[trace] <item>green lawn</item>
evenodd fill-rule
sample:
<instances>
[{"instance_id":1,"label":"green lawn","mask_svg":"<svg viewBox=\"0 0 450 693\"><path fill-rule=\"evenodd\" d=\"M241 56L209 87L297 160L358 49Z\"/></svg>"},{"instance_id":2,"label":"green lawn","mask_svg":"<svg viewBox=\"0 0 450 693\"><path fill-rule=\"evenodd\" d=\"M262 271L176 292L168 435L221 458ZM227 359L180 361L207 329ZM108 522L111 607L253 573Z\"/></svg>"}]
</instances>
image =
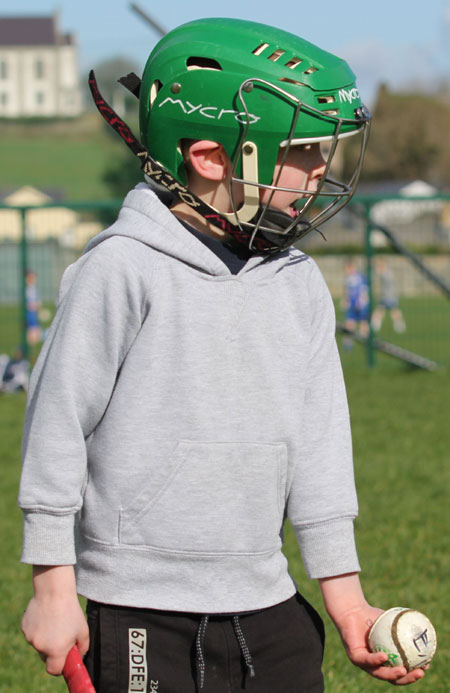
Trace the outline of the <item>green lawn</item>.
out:
<instances>
[{"instance_id":1,"label":"green lawn","mask_svg":"<svg viewBox=\"0 0 450 693\"><path fill-rule=\"evenodd\" d=\"M21 329L19 308L15 306L0 306L0 353L6 353L11 354L15 348L19 346L21 342Z\"/></svg>"},{"instance_id":2,"label":"green lawn","mask_svg":"<svg viewBox=\"0 0 450 693\"><path fill-rule=\"evenodd\" d=\"M450 674L449 645L450 627L448 614L450 563L448 549L448 491L450 472L448 461L448 376L408 370L393 362L397 366L370 372L352 367L346 373L354 439L356 473L361 512L356 527L364 588L371 602L384 608L401 605L417 608L425 612L434 622L438 635L438 652L432 667L425 679L414 686L414 690L430 693L447 692ZM26 690L34 693L64 690L63 681L47 677L37 656L25 642L20 632L19 623L30 593L30 568L20 564L21 518L15 503L19 476L20 439L25 400L23 395L0 395L1 523L3 540L0 547L2 617L0 628L2 663L0 674L0 692L16 693ZM286 550L292 571L303 592L319 609L325 618L327 630L327 645L324 669L328 693L375 693L388 688L353 667L348 661L332 625L323 612L316 583L305 578L292 532L287 528Z\"/></svg>"},{"instance_id":3,"label":"green lawn","mask_svg":"<svg viewBox=\"0 0 450 693\"><path fill-rule=\"evenodd\" d=\"M361 579L369 601L383 608L399 605L416 608L426 613L434 623L438 634L438 654L424 681L415 684L414 690L430 693L449 690L450 660L448 646L450 631L448 620L450 561L448 549L448 491L450 480L448 461L448 400L449 376L415 371L409 372L398 368L364 374L354 369L345 372L351 412L360 514L356 524L356 533L362 571ZM383 685L351 667L347 662L334 628L327 619L328 647L326 653L324 670L329 693L374 693L383 689ZM293 538L289 533L287 550L295 576L300 582L305 595L320 606L320 599L316 583L305 582Z\"/></svg>"},{"instance_id":4,"label":"green lawn","mask_svg":"<svg viewBox=\"0 0 450 693\"><path fill-rule=\"evenodd\" d=\"M394 332L389 316L385 316L382 328L377 336L399 345L442 363L450 366L450 301L443 295L430 295L426 296L402 297L401 305L406 325L405 333L399 334Z\"/></svg>"},{"instance_id":5,"label":"green lawn","mask_svg":"<svg viewBox=\"0 0 450 693\"><path fill-rule=\"evenodd\" d=\"M405 332L400 334L394 331L389 315L385 316L380 332L374 333L375 337L401 347L447 367L450 367L450 301L442 295L424 295L413 297L403 298L401 304L406 326ZM341 353L344 366L348 367L365 369L366 357L365 348L360 345L356 344L350 353ZM398 361L377 351L375 357L375 363L383 368L398 368ZM343 310L337 302L336 306L337 320L344 322Z\"/></svg>"},{"instance_id":6,"label":"green lawn","mask_svg":"<svg viewBox=\"0 0 450 693\"><path fill-rule=\"evenodd\" d=\"M13 130L1 137L2 157L2 185L13 188L29 185L42 189L50 188L63 190L66 198L71 201L87 201L108 199L112 196L102 179L105 169L119 156L123 155L126 149L118 136L110 135L103 129L92 128L92 131L70 133L70 127L68 132L52 133L45 129L41 132L27 137L25 132Z\"/></svg>"}]
</instances>

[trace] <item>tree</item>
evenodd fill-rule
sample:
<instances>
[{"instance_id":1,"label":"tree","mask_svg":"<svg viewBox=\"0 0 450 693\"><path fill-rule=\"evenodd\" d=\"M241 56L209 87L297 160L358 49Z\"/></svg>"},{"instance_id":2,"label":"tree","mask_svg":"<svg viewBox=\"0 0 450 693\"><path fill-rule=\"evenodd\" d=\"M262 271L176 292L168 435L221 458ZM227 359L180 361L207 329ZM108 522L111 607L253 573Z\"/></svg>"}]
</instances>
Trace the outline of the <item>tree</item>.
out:
<instances>
[{"instance_id":1,"label":"tree","mask_svg":"<svg viewBox=\"0 0 450 693\"><path fill-rule=\"evenodd\" d=\"M138 121L138 99L123 86L117 82L119 78L126 75L130 72L137 72L137 67L130 59L121 57L114 57L99 64L95 71L100 90L105 99L125 120L137 137L139 132ZM144 180L143 174L140 168L139 162L136 157L124 144L122 153L114 158L112 163L108 164L103 172L102 179L106 184L113 198L121 199L139 182ZM114 221L115 216L114 212L104 211L102 215L102 221L109 223ZM104 123L105 130L114 138L119 137L108 124Z\"/></svg>"},{"instance_id":2,"label":"tree","mask_svg":"<svg viewBox=\"0 0 450 693\"><path fill-rule=\"evenodd\" d=\"M102 179L106 184L113 199L123 199L128 192L138 183L144 181L144 175L141 170L139 162L135 155L125 149L119 156L115 158L112 164L108 165L103 172ZM117 216L116 212L109 210L104 210L99 215L103 222L109 224L113 222Z\"/></svg>"},{"instance_id":3,"label":"tree","mask_svg":"<svg viewBox=\"0 0 450 693\"><path fill-rule=\"evenodd\" d=\"M122 85L117 80L131 72L139 73L139 69L134 61L126 57L116 56L108 59L98 64L94 68L95 73L99 86L101 92L105 99L121 117L135 117L138 109L138 99L132 94Z\"/></svg>"},{"instance_id":4,"label":"tree","mask_svg":"<svg viewBox=\"0 0 450 693\"><path fill-rule=\"evenodd\" d=\"M442 88L435 94L405 92L391 93L384 84L380 88L373 114L373 122L363 170L363 180L404 180L423 179L442 189L450 186L450 171L448 165L450 158L450 104L448 98L448 90Z\"/></svg>"}]
</instances>

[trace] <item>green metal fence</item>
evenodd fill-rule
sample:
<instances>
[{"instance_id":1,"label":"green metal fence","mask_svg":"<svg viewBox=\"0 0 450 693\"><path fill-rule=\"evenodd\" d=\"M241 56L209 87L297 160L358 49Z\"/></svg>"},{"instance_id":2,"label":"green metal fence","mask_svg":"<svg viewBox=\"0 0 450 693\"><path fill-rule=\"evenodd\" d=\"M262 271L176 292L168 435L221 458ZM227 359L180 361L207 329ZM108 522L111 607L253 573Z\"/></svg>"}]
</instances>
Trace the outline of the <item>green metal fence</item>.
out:
<instances>
[{"instance_id":1,"label":"green metal fence","mask_svg":"<svg viewBox=\"0 0 450 693\"><path fill-rule=\"evenodd\" d=\"M60 281L65 268L79 257L89 239L114 219L121 204L121 200L108 200L94 203L87 202L25 206L0 206L0 352L11 353L19 349L26 358L36 355L39 345L31 345L27 335L27 289L26 278L27 272L32 271L36 276L40 309L39 314L43 335L53 315Z\"/></svg>"},{"instance_id":2,"label":"green metal fence","mask_svg":"<svg viewBox=\"0 0 450 693\"><path fill-rule=\"evenodd\" d=\"M335 300L338 320L339 342L343 346L345 338L353 349L343 351L343 360L350 366L358 360L371 367L385 363L385 354L413 366L432 369L450 364L450 196L408 198L396 196L358 196L335 218L322 227L322 234L314 233L304 238L300 247L317 260ZM0 353L10 353L19 346L26 357L34 354L40 345L30 345L27 335L26 316L27 302L26 270L32 270L36 274L42 327L44 331L53 316L59 283L64 269L79 256L90 237L115 219L121 200L110 200L96 203L47 204L40 206L0 206ZM368 334L363 334L358 325L351 330L346 326L344 304L346 265L351 257L367 278L371 313L375 313L380 293L379 260L381 256L395 280L405 327L402 331L393 323L391 312L386 310L380 325L368 320Z\"/></svg>"}]
</instances>

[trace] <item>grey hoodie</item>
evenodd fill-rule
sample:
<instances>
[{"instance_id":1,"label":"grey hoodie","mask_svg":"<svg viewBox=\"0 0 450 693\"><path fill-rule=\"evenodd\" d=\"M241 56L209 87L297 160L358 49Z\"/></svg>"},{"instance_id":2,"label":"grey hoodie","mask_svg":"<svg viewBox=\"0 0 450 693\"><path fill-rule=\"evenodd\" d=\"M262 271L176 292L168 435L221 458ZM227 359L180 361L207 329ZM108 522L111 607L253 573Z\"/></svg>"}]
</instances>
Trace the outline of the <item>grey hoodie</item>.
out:
<instances>
[{"instance_id":1,"label":"grey hoodie","mask_svg":"<svg viewBox=\"0 0 450 693\"><path fill-rule=\"evenodd\" d=\"M23 562L48 565L76 564L78 591L90 599L112 604L196 612L235 612L265 608L288 598L296 591L281 549L283 524L287 515L296 533L308 576L323 577L359 570L353 538L353 520L357 513L347 403L334 334L334 307L316 263L295 248L265 259L254 255L237 275L232 275L224 263L173 216L148 187L142 183L126 197L117 222L92 240L83 256L66 270L62 280L58 310L31 378L23 445L23 469L19 500L24 516Z\"/></svg>"}]
</instances>

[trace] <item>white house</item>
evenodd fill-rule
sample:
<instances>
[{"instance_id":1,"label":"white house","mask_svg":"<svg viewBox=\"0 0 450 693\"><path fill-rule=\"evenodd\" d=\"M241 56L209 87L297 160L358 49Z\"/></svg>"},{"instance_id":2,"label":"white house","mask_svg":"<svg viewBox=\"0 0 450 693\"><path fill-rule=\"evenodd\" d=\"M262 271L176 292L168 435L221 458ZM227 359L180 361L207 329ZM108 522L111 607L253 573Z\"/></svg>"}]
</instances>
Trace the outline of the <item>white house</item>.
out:
<instances>
[{"instance_id":1,"label":"white house","mask_svg":"<svg viewBox=\"0 0 450 693\"><path fill-rule=\"evenodd\" d=\"M56 202L49 193L31 186L25 185L4 196L0 193L0 202L4 205L0 209L0 242L19 242L22 234L22 221L20 213L17 209L8 209L7 205L28 207L25 218L27 240L35 242L44 242L52 238L57 239L60 245L80 250L85 246L89 239L101 231L103 226L99 221L83 219L77 211L65 207L63 200L59 206L49 207L42 207L42 205ZM53 195L58 192L52 191Z\"/></svg>"},{"instance_id":2,"label":"white house","mask_svg":"<svg viewBox=\"0 0 450 693\"><path fill-rule=\"evenodd\" d=\"M0 16L0 117L6 118L39 117L72 117L80 115L82 108L82 96L78 66L78 50L73 34L64 34L59 31L57 14L50 16Z\"/></svg>"}]
</instances>

